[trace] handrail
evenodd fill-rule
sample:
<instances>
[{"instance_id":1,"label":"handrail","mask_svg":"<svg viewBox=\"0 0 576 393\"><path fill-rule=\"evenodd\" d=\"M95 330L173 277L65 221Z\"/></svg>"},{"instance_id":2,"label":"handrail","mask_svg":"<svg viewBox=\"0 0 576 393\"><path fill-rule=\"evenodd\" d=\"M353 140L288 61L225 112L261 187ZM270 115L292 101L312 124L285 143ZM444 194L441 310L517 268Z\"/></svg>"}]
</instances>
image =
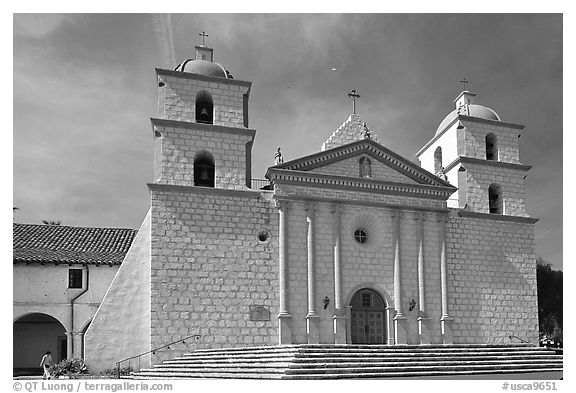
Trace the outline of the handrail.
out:
<instances>
[{"instance_id":1,"label":"handrail","mask_svg":"<svg viewBox=\"0 0 576 393\"><path fill-rule=\"evenodd\" d=\"M120 375L121 371L120 365L124 362L132 360L137 358L139 363L141 357L150 353L154 353L159 350L181 342L184 343L186 342L184 341L190 338L194 338L198 339L202 336L201 335L195 334L176 341L170 343L156 348L134 356L116 362L118 376L118 380L122 376Z\"/></svg>"},{"instance_id":2,"label":"handrail","mask_svg":"<svg viewBox=\"0 0 576 393\"><path fill-rule=\"evenodd\" d=\"M512 340L514 338L520 341L521 342L529 344L531 344L530 342L522 339L518 337L513 335L509 335L509 339Z\"/></svg>"}]
</instances>

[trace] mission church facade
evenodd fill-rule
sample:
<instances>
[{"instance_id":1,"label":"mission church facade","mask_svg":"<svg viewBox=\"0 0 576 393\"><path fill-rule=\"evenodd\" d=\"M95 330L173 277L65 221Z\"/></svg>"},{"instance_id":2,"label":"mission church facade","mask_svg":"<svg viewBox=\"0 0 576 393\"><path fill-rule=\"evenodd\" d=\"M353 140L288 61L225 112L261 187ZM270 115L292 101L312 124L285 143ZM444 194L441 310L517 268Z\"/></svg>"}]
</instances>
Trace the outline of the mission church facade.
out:
<instances>
[{"instance_id":1,"label":"mission church facade","mask_svg":"<svg viewBox=\"0 0 576 393\"><path fill-rule=\"evenodd\" d=\"M456 108L441 123L432 139L417 153L421 166L384 147L355 112L327 139L318 153L270 166L265 174L271 186L252 189L251 152L256 131L249 128L248 107L251 83L233 78L225 68L213 61L213 50L204 45L196 47L196 58L185 61L174 70L156 69L160 112L151 122L154 145L154 181L149 184L151 208L85 334L85 362L94 370L112 367L116 361L198 333L194 348L207 348L298 344L369 344L506 343L511 335L536 344L538 335L534 218L529 217L525 205L524 179L530 167L519 163L519 139L523 125L502 121L492 109L474 103L474 94L465 90L455 99ZM155 364L176 354L168 350L144 357L143 362Z\"/></svg>"}]
</instances>

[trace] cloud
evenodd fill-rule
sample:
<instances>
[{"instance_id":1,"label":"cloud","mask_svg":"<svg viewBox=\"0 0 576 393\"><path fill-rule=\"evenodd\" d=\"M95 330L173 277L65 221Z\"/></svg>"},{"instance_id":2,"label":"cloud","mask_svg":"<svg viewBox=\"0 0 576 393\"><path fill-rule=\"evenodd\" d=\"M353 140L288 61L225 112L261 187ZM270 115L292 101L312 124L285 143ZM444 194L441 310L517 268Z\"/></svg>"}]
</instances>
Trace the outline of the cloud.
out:
<instances>
[{"instance_id":1,"label":"cloud","mask_svg":"<svg viewBox=\"0 0 576 393\"><path fill-rule=\"evenodd\" d=\"M14 35L16 36L40 38L45 36L51 33L59 27L63 23L66 18L66 15L58 14L14 14L13 23L14 21Z\"/></svg>"}]
</instances>

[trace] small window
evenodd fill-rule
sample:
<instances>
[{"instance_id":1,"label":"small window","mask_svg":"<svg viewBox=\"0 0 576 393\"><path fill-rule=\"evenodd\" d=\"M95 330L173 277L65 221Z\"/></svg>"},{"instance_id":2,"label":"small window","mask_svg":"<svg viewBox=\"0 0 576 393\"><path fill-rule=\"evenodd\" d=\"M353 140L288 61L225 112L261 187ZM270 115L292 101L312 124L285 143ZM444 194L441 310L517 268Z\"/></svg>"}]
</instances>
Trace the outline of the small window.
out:
<instances>
[{"instance_id":1,"label":"small window","mask_svg":"<svg viewBox=\"0 0 576 393\"><path fill-rule=\"evenodd\" d=\"M440 146L438 146L435 151L434 154L434 174L439 174L442 170L443 169L442 164L442 150Z\"/></svg>"},{"instance_id":2,"label":"small window","mask_svg":"<svg viewBox=\"0 0 576 393\"><path fill-rule=\"evenodd\" d=\"M367 232L363 229L357 229L354 233L354 237L357 242L362 243L360 244L366 243L367 239Z\"/></svg>"},{"instance_id":3,"label":"small window","mask_svg":"<svg viewBox=\"0 0 576 393\"><path fill-rule=\"evenodd\" d=\"M361 296L361 303L362 307L372 307L372 297L370 293L363 293Z\"/></svg>"},{"instance_id":4,"label":"small window","mask_svg":"<svg viewBox=\"0 0 576 393\"><path fill-rule=\"evenodd\" d=\"M82 269L69 269L69 283L68 288L73 289L81 289L83 286L82 277L83 279L83 273Z\"/></svg>"}]
</instances>

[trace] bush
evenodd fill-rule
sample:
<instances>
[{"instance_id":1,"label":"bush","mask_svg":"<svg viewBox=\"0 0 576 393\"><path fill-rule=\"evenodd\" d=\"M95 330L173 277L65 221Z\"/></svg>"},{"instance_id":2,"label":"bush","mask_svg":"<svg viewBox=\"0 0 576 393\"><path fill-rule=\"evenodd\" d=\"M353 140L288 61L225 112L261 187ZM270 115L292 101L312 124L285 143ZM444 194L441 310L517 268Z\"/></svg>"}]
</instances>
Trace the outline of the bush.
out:
<instances>
[{"instance_id":1,"label":"bush","mask_svg":"<svg viewBox=\"0 0 576 393\"><path fill-rule=\"evenodd\" d=\"M74 358L70 360L65 359L50 368L50 372L52 376L57 377L64 375L70 375L85 374L90 373L86 366L84 360L80 358Z\"/></svg>"},{"instance_id":2,"label":"bush","mask_svg":"<svg viewBox=\"0 0 576 393\"><path fill-rule=\"evenodd\" d=\"M119 368L115 367L103 371L99 374L101 375L108 378L118 378L118 369ZM120 369L120 375L122 376L126 376L131 375L131 374L134 370L130 367L125 367Z\"/></svg>"}]
</instances>

